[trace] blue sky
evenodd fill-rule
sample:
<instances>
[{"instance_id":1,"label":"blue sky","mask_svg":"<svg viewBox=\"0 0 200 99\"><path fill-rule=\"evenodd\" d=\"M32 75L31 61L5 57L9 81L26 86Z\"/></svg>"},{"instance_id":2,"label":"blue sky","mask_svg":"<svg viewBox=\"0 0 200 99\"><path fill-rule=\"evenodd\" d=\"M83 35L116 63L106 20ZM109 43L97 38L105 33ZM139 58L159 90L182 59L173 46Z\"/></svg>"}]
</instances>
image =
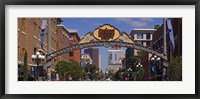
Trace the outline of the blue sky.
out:
<instances>
[{"instance_id":1,"label":"blue sky","mask_svg":"<svg viewBox=\"0 0 200 99\"><path fill-rule=\"evenodd\" d=\"M94 31L95 29L104 24L109 24L116 27L117 28L121 31L126 32L126 33L130 34L131 30L135 29L136 28L154 28L154 25L159 24L160 26L163 22L162 18L63 18L63 20L62 24L69 29L73 29L77 30L80 37L84 36L86 33ZM104 73L107 67L107 52L108 48L102 47L97 47L100 49L101 59L102 71L103 69Z\"/></svg>"}]
</instances>

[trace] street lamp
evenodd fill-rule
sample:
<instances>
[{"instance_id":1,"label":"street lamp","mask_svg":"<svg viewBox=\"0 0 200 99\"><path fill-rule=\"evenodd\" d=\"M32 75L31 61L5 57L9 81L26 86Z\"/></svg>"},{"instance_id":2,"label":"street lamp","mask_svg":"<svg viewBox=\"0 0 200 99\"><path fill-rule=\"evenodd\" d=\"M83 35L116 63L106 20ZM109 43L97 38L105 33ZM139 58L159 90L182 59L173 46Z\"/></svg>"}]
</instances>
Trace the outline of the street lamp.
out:
<instances>
[{"instance_id":1,"label":"street lamp","mask_svg":"<svg viewBox=\"0 0 200 99\"><path fill-rule=\"evenodd\" d=\"M154 68L155 75L155 79L156 81L157 71L157 67L159 66L156 66L160 64L158 64L160 60L160 57L159 57L155 55L149 59L154 63L151 65L154 65L155 70Z\"/></svg>"},{"instance_id":2,"label":"street lamp","mask_svg":"<svg viewBox=\"0 0 200 99\"><path fill-rule=\"evenodd\" d=\"M129 81L131 77L130 74L130 73L132 70L130 67L127 69L128 73L128 77Z\"/></svg>"},{"instance_id":3,"label":"street lamp","mask_svg":"<svg viewBox=\"0 0 200 99\"><path fill-rule=\"evenodd\" d=\"M90 80L90 76L89 76L91 73L89 71L87 72L88 80Z\"/></svg>"},{"instance_id":4,"label":"street lamp","mask_svg":"<svg viewBox=\"0 0 200 99\"><path fill-rule=\"evenodd\" d=\"M69 77L69 81L72 81L73 78L70 76Z\"/></svg>"},{"instance_id":5,"label":"street lamp","mask_svg":"<svg viewBox=\"0 0 200 99\"><path fill-rule=\"evenodd\" d=\"M36 52L36 55L32 55L31 57L33 62L34 61L37 65L37 71L35 71L36 75L36 77L34 77L36 81L36 78L39 82L39 63L44 61L45 57L46 56L41 55L40 52Z\"/></svg>"},{"instance_id":6,"label":"street lamp","mask_svg":"<svg viewBox=\"0 0 200 99\"><path fill-rule=\"evenodd\" d=\"M124 79L124 72L121 72L122 78L122 82Z\"/></svg>"},{"instance_id":7,"label":"street lamp","mask_svg":"<svg viewBox=\"0 0 200 99\"><path fill-rule=\"evenodd\" d=\"M98 69L96 72L96 76L95 77L97 81L98 79Z\"/></svg>"},{"instance_id":8,"label":"street lamp","mask_svg":"<svg viewBox=\"0 0 200 99\"><path fill-rule=\"evenodd\" d=\"M105 76L106 82L109 78L109 72L107 70L105 73Z\"/></svg>"},{"instance_id":9,"label":"street lamp","mask_svg":"<svg viewBox=\"0 0 200 99\"><path fill-rule=\"evenodd\" d=\"M139 64L135 66L138 68L138 67L142 67L144 66L140 64L142 63L137 63Z\"/></svg>"},{"instance_id":10,"label":"street lamp","mask_svg":"<svg viewBox=\"0 0 200 99\"><path fill-rule=\"evenodd\" d=\"M136 66L136 76L137 76L139 72L138 69L138 68L142 68L144 66L140 63L139 62Z\"/></svg>"}]
</instances>

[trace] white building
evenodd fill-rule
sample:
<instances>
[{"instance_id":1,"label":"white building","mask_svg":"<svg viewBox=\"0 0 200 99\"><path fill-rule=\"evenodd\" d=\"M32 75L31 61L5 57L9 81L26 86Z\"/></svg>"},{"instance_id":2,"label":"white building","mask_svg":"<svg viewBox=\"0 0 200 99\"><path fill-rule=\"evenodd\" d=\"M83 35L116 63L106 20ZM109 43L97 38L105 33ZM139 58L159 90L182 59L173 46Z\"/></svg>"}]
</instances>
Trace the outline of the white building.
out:
<instances>
[{"instance_id":1,"label":"white building","mask_svg":"<svg viewBox=\"0 0 200 99\"><path fill-rule=\"evenodd\" d=\"M81 65L83 68L84 69L86 65L86 64L90 63L88 64L93 64L93 61L89 54L85 53L87 54L81 54Z\"/></svg>"},{"instance_id":2,"label":"white building","mask_svg":"<svg viewBox=\"0 0 200 99\"><path fill-rule=\"evenodd\" d=\"M130 34L133 40L137 42L141 45L147 47L151 47L151 42L153 37L153 33L158 29L136 29L132 30ZM140 50L134 49L134 50L134 55L137 55L137 52Z\"/></svg>"},{"instance_id":3,"label":"white building","mask_svg":"<svg viewBox=\"0 0 200 99\"><path fill-rule=\"evenodd\" d=\"M99 53L99 70L101 70L101 55Z\"/></svg>"},{"instance_id":4,"label":"white building","mask_svg":"<svg viewBox=\"0 0 200 99\"><path fill-rule=\"evenodd\" d=\"M117 48L110 48L112 49L108 50L108 71L112 71L115 72L119 70L120 67L122 70L122 61L125 57L125 50L121 50L121 48L115 49Z\"/></svg>"}]
</instances>

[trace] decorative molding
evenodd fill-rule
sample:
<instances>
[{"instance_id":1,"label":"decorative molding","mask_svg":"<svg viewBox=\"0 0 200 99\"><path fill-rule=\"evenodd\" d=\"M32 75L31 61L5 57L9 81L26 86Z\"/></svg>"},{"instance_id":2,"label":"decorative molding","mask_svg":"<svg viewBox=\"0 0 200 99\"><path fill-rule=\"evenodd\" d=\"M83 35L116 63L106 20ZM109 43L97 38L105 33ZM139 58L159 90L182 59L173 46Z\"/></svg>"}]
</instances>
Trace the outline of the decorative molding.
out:
<instances>
[{"instance_id":1,"label":"decorative molding","mask_svg":"<svg viewBox=\"0 0 200 99\"><path fill-rule=\"evenodd\" d=\"M23 34L25 35L26 34L23 30L22 33Z\"/></svg>"}]
</instances>

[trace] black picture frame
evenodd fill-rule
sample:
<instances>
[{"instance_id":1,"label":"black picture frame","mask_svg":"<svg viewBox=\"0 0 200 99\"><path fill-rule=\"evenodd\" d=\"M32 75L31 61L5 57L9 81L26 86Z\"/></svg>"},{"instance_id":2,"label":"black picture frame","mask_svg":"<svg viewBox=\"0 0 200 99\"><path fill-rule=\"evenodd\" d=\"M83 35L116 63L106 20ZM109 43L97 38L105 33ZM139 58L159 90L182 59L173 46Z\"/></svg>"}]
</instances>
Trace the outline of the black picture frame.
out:
<instances>
[{"instance_id":1,"label":"black picture frame","mask_svg":"<svg viewBox=\"0 0 200 99\"><path fill-rule=\"evenodd\" d=\"M166 99L170 98L175 99L199 99L199 95L200 91L199 85L200 75L199 70L200 72L199 63L199 53L200 47L198 42L200 42L199 37L200 39L200 34L199 36L200 30L200 0L28 0L30 1L24 0L1 0L0 3L0 16L1 14L0 23L0 95L1 99L23 99L34 98L41 99L45 98L52 99L59 99L70 98L72 99L77 98L91 99L95 98L99 99L106 98L114 98L119 99L123 98L134 99L132 98L141 99L147 98L150 99ZM88 95L90 94L82 95L66 95L56 94L58 95L52 94L49 95L45 94L36 94L38 95L31 94L27 95L23 94L18 95L14 94L5 94L5 60L6 62L5 55L5 44L6 46L5 37L5 6L8 5L195 5L195 57L195 94L148 94L132 94L134 95L126 94L125 95L119 94L116 95L112 94L103 95L101 94L96 94Z\"/></svg>"}]
</instances>

